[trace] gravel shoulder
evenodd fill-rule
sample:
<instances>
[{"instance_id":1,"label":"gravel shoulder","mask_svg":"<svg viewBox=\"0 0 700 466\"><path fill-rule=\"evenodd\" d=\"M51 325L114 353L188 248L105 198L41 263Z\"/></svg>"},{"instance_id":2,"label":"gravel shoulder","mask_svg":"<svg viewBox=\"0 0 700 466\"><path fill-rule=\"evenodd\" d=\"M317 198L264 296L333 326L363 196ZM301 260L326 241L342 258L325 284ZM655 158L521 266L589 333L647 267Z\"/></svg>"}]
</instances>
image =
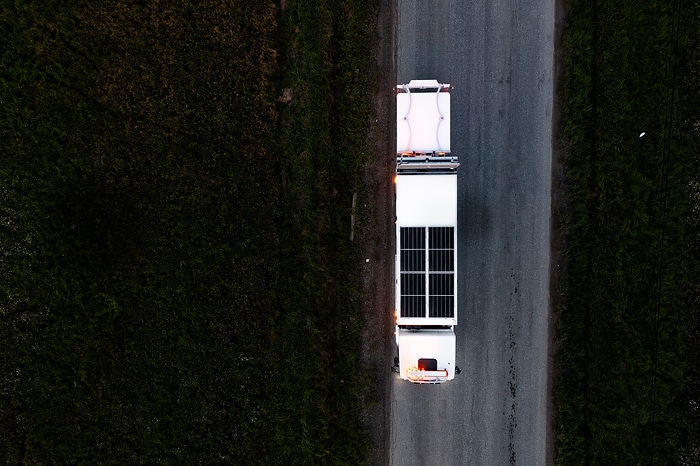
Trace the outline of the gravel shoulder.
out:
<instances>
[{"instance_id":1,"label":"gravel shoulder","mask_svg":"<svg viewBox=\"0 0 700 466\"><path fill-rule=\"evenodd\" d=\"M393 155L395 138L394 103L395 50L396 18L395 2L391 0L381 0L377 26L378 35L373 52L375 62L376 86L373 98L375 116L368 135L368 143L372 155L364 167L365 197L358 200L358 223L360 247L365 260L363 274L364 315L363 356L376 388L375 399L364 414L364 421L372 441L370 456L370 465L383 465L389 462L390 401L391 379L390 367L394 356L392 308L393 310L393 256L390 252L394 249L393 214L393 178L395 163Z\"/></svg>"},{"instance_id":2,"label":"gravel shoulder","mask_svg":"<svg viewBox=\"0 0 700 466\"><path fill-rule=\"evenodd\" d=\"M566 233L563 229L562 217L567 209L566 197L567 199L565 172L567 153L565 144L560 135L561 111L559 97L563 83L563 75L562 71L563 55L562 37L566 18L564 0L555 0L554 73L553 85L554 83L552 119L552 172L551 205L552 212L550 237L551 245L550 268L550 292L548 360L548 375L547 434L546 459L548 465L554 465L556 450L554 389L557 377L556 358L558 348L557 337L557 311L561 305L561 296L560 292L561 281L566 272L566 264L563 254L565 245Z\"/></svg>"}]
</instances>

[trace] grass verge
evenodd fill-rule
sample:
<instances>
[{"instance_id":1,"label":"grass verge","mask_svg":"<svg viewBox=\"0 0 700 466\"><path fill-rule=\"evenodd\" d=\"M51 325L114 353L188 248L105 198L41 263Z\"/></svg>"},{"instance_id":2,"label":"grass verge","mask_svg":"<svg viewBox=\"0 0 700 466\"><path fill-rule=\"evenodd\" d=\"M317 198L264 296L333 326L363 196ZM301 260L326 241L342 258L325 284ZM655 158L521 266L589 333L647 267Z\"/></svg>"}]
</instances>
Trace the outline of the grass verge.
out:
<instances>
[{"instance_id":1,"label":"grass verge","mask_svg":"<svg viewBox=\"0 0 700 466\"><path fill-rule=\"evenodd\" d=\"M564 66L562 135L568 156L567 171L568 210L563 221L566 244L564 255L569 270L558 290L565 296L559 314L559 379L555 386L557 458L559 464L624 464L653 463L690 464L698 461L698 443L687 434L698 430L697 351L698 312L697 301L697 198L691 198L691 189L698 181L698 8L691 2L648 2L641 6L637 2L597 0L593 2L567 1L567 23L564 34Z\"/></svg>"},{"instance_id":2,"label":"grass verge","mask_svg":"<svg viewBox=\"0 0 700 466\"><path fill-rule=\"evenodd\" d=\"M359 169L367 155L364 138L369 117L370 55L377 6L364 0L332 2L286 2L284 11L270 1L234 2L217 1L133 4L110 0L51 4L31 1L0 6L0 133L5 142L0 149L0 366L0 455L9 463L208 463L267 464L364 463L370 445L358 418L368 400L368 374L360 365L360 289L356 250L349 237L352 192L359 189ZM283 88L291 90L291 102L278 102Z\"/></svg>"}]
</instances>

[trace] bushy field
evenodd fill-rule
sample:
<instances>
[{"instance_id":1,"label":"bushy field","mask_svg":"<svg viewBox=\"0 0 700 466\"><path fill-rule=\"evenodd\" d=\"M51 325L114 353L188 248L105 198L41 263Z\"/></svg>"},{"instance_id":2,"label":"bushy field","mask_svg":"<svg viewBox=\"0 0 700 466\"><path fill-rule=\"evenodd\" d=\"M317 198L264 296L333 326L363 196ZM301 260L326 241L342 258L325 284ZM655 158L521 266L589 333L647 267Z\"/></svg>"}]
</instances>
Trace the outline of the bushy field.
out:
<instances>
[{"instance_id":1,"label":"bushy field","mask_svg":"<svg viewBox=\"0 0 700 466\"><path fill-rule=\"evenodd\" d=\"M284 2L284 10L269 1L128 2L108 0L61 2L5 2L0 9L0 423L0 456L10 463L212 463L259 464L364 463L369 446L359 418L368 401L369 373L360 363L360 284L355 249L349 238L352 192L360 188L358 172L366 156L365 139L373 72L369 58L377 8L371 0Z\"/></svg>"},{"instance_id":2,"label":"bushy field","mask_svg":"<svg viewBox=\"0 0 700 466\"><path fill-rule=\"evenodd\" d=\"M557 463L562 464L696 464L700 459L700 379L698 341L700 335L698 206L700 105L699 10L695 2L577 1L567 1L567 23L564 35L564 66L562 135L567 156L568 211L561 220L566 240L564 255L569 270L559 290L565 296L559 314L559 376L556 387Z\"/></svg>"}]
</instances>

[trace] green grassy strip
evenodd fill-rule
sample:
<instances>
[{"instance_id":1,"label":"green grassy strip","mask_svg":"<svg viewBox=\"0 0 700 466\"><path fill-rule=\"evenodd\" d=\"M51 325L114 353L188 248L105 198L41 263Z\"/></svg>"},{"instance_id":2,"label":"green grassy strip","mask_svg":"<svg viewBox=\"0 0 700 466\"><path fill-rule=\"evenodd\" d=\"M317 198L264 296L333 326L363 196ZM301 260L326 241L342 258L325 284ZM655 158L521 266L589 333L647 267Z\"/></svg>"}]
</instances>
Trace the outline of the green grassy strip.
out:
<instances>
[{"instance_id":1,"label":"green grassy strip","mask_svg":"<svg viewBox=\"0 0 700 466\"><path fill-rule=\"evenodd\" d=\"M232 2L218 1L132 4L108 0L104 2L24 2L0 6L0 137L0 341L0 456L10 463L336 463L361 464L366 460L368 441L358 418L367 401L368 378L360 363L360 290L354 246L348 241L352 190L361 189L356 171L367 155L364 136L369 117L370 45L376 5L363 1L291 3L283 14L271 1ZM277 102L282 86L294 89L290 105Z\"/></svg>"},{"instance_id":2,"label":"green grassy strip","mask_svg":"<svg viewBox=\"0 0 700 466\"><path fill-rule=\"evenodd\" d=\"M569 155L567 171L569 210L562 222L566 229L568 273L560 289L565 297L560 314L559 336L562 347L558 360L560 375L556 388L557 463L582 464L680 463L691 445L684 441L690 420L688 389L696 363L688 350L688 317L698 312L688 306L688 285L696 277L697 257L689 255L686 225L691 207L688 188L697 177L697 74L690 74L688 65L697 59L697 8L685 2L679 19L675 3L618 1L599 0L594 2L567 1L568 19L564 35L564 68L562 133Z\"/></svg>"},{"instance_id":3,"label":"green grassy strip","mask_svg":"<svg viewBox=\"0 0 700 466\"><path fill-rule=\"evenodd\" d=\"M289 292L274 325L275 332L281 336L273 341L284 374L273 387L274 393L283 396L275 435L276 443L285 445L282 462L290 464L329 463L356 464L364 462L369 446L357 422L357 414L368 400L369 377L360 360L359 334L361 327L357 258L350 240L350 216L353 191L359 188L359 168L367 156L365 134L370 115L370 65L368 52L373 37L368 34L377 8L369 2L292 2L282 16L286 50L283 68L283 86L291 90L292 99L282 112L281 125L283 129L280 164L284 181L283 194L288 215L285 221L290 233L284 246L291 259L282 279Z\"/></svg>"}]
</instances>

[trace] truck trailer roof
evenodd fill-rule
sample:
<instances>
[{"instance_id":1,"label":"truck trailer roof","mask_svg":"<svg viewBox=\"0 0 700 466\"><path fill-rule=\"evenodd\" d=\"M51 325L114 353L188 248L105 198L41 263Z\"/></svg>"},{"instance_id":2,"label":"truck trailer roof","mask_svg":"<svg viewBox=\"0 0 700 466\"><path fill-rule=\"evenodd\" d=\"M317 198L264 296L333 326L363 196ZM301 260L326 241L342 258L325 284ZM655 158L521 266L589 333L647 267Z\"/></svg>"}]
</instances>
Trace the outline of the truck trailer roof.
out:
<instances>
[{"instance_id":1,"label":"truck trailer roof","mask_svg":"<svg viewBox=\"0 0 700 466\"><path fill-rule=\"evenodd\" d=\"M451 174L410 174L404 175L399 173L396 177L396 221L398 226L457 226L457 180L456 171Z\"/></svg>"},{"instance_id":2,"label":"truck trailer roof","mask_svg":"<svg viewBox=\"0 0 700 466\"><path fill-rule=\"evenodd\" d=\"M457 294L456 283L457 246L456 242L457 228L457 177L454 173L397 175L396 180L396 291L397 325L422 326L452 326L457 324L456 305Z\"/></svg>"}]
</instances>

